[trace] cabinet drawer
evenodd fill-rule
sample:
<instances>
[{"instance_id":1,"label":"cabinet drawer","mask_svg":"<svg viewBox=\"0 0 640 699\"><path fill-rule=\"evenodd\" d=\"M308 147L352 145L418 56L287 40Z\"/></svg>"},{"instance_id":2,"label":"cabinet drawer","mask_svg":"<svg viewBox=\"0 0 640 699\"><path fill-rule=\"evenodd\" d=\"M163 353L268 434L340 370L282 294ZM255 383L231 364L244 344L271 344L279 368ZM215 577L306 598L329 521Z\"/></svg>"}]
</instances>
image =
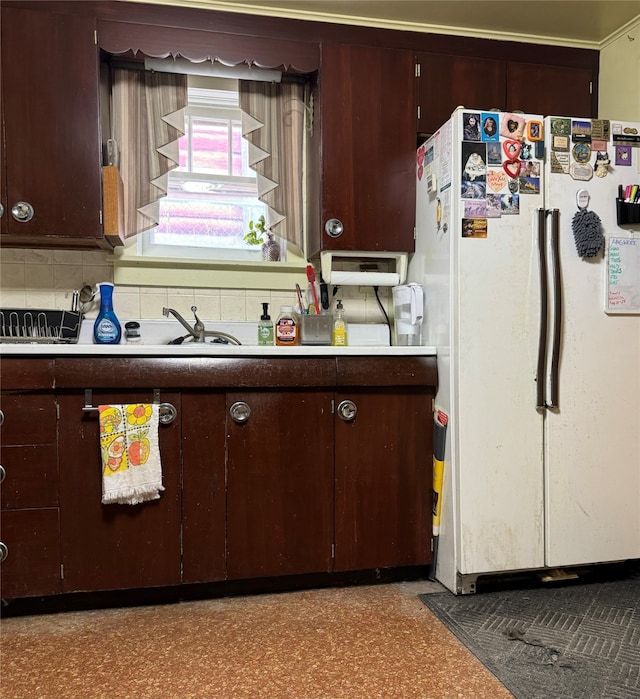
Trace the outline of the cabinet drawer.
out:
<instances>
[{"instance_id":1,"label":"cabinet drawer","mask_svg":"<svg viewBox=\"0 0 640 699\"><path fill-rule=\"evenodd\" d=\"M56 507L58 503L58 476L56 448L54 444L45 445L11 446L1 446L0 451L0 462L4 479L0 488L0 501L2 509L12 509L46 507Z\"/></svg>"},{"instance_id":2,"label":"cabinet drawer","mask_svg":"<svg viewBox=\"0 0 640 699\"><path fill-rule=\"evenodd\" d=\"M3 391L32 391L42 389L52 389L54 385L54 374L55 360L51 358L47 359L37 359L30 357L3 357L0 367L1 377L1 384Z\"/></svg>"},{"instance_id":3,"label":"cabinet drawer","mask_svg":"<svg viewBox=\"0 0 640 699\"><path fill-rule=\"evenodd\" d=\"M55 594L60 593L59 513L57 508L6 511L1 513L1 529L0 536L7 549L6 559L0 564L0 579L3 598L12 598Z\"/></svg>"},{"instance_id":4,"label":"cabinet drawer","mask_svg":"<svg viewBox=\"0 0 640 699\"><path fill-rule=\"evenodd\" d=\"M46 444L55 443L57 427L56 420L56 407L54 395L46 393L24 393L20 394L3 393L0 399L0 407L4 416L4 420L0 430L0 443L4 446Z\"/></svg>"}]
</instances>

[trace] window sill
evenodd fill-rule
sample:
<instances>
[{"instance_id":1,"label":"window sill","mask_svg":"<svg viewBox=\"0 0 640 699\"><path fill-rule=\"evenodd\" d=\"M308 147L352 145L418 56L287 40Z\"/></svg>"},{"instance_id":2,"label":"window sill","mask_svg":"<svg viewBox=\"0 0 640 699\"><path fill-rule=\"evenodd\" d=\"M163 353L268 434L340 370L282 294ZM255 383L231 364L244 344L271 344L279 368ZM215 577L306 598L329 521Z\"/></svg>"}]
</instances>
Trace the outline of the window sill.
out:
<instances>
[{"instance_id":1,"label":"window sill","mask_svg":"<svg viewBox=\"0 0 640 699\"><path fill-rule=\"evenodd\" d=\"M144 257L132 254L129 250L120 248L114 251L114 283L123 285L199 288L290 290L298 283L306 283L306 260L289 252L288 262L277 262L205 261L194 259L175 259Z\"/></svg>"}]
</instances>

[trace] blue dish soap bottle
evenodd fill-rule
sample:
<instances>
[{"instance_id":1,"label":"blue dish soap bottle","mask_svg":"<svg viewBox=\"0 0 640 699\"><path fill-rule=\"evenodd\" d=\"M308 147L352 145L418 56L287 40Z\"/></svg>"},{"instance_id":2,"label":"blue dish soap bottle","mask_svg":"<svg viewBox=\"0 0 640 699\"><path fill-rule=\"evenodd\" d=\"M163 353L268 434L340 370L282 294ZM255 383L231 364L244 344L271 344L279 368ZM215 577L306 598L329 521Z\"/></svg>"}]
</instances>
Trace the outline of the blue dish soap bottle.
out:
<instances>
[{"instance_id":1,"label":"blue dish soap bottle","mask_svg":"<svg viewBox=\"0 0 640 699\"><path fill-rule=\"evenodd\" d=\"M97 284L100 296L100 309L94 325L94 342L98 344L120 344L122 330L119 322L114 312L112 299L113 295L114 285L109 282L105 282Z\"/></svg>"}]
</instances>

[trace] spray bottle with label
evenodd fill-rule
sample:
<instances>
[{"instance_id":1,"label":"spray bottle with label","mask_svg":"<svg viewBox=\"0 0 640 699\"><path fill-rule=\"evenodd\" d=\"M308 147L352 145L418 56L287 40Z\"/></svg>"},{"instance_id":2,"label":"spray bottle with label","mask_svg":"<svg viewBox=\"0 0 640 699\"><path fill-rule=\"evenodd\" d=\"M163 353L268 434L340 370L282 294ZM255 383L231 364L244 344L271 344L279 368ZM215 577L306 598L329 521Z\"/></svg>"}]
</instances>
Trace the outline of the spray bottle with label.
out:
<instances>
[{"instance_id":1,"label":"spray bottle with label","mask_svg":"<svg viewBox=\"0 0 640 699\"><path fill-rule=\"evenodd\" d=\"M122 329L113 309L113 304L112 300L113 296L114 284L107 282L97 284L100 296L100 309L94 325L94 342L100 344L119 344L121 339Z\"/></svg>"}]
</instances>

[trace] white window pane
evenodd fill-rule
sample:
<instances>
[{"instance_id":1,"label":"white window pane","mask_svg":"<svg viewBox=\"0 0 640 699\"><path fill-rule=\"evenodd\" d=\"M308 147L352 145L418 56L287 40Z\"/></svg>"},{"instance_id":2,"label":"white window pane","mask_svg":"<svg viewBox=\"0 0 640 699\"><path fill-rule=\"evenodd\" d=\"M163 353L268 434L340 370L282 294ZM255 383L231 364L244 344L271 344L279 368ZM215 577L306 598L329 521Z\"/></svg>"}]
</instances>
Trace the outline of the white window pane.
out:
<instances>
[{"instance_id":1,"label":"white window pane","mask_svg":"<svg viewBox=\"0 0 640 699\"><path fill-rule=\"evenodd\" d=\"M203 257L218 256L222 259L253 259L261 253L261 245L251 245L243 239L249 230L249 222L266 214L266 208L257 198L257 185L255 172L248 166L248 143L241 135L241 119L237 91L200 88L193 90L189 87L189 104L185 113L185 134L179 140L179 166L169 173L168 195L160 200L160 224L145 235L144 254L176 256L194 255L193 250L202 250Z\"/></svg>"},{"instance_id":2,"label":"white window pane","mask_svg":"<svg viewBox=\"0 0 640 699\"><path fill-rule=\"evenodd\" d=\"M229 249L252 249L242 238L248 230L249 220L259 217L264 211L264 206L253 196L232 195L223 191L201 194L192 191L166 197L162 200L160 210L160 225L153 231L152 242L156 244L222 247Z\"/></svg>"},{"instance_id":3,"label":"white window pane","mask_svg":"<svg viewBox=\"0 0 640 699\"><path fill-rule=\"evenodd\" d=\"M191 140L191 171L198 173L220 174L224 175L231 174L230 123L225 120L203 119L194 119L192 123Z\"/></svg>"}]
</instances>

